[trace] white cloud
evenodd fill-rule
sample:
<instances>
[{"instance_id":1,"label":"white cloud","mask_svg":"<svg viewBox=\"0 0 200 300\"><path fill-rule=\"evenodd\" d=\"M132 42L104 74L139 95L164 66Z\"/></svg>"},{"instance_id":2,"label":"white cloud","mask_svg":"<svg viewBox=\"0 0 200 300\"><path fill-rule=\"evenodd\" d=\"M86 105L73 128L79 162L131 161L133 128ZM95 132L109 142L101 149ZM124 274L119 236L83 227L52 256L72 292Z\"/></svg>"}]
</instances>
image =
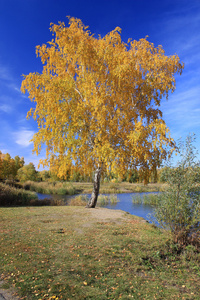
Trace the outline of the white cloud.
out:
<instances>
[{"instance_id":1,"label":"white cloud","mask_svg":"<svg viewBox=\"0 0 200 300\"><path fill-rule=\"evenodd\" d=\"M11 78L10 70L4 66L0 65L0 79L5 80L10 80Z\"/></svg>"},{"instance_id":2,"label":"white cloud","mask_svg":"<svg viewBox=\"0 0 200 300\"><path fill-rule=\"evenodd\" d=\"M11 91L18 92L16 93L21 94L20 86L17 78L13 77L12 71L8 66L4 65L0 62L0 82L4 88L6 88L5 87Z\"/></svg>"},{"instance_id":3,"label":"white cloud","mask_svg":"<svg viewBox=\"0 0 200 300\"><path fill-rule=\"evenodd\" d=\"M163 13L161 22L158 24L162 30L158 30L157 34L163 45L165 50L169 53L166 54L172 54L177 53L183 62L190 64L190 59L191 61L195 60L199 61L199 57L200 35L199 27L200 23L200 17L199 12L200 4L198 0L196 3L194 1L184 1L182 0L183 4L178 7L178 9L175 8Z\"/></svg>"},{"instance_id":4,"label":"white cloud","mask_svg":"<svg viewBox=\"0 0 200 300\"><path fill-rule=\"evenodd\" d=\"M34 132L35 131L25 129L21 129L20 131L14 133L16 138L16 141L15 141L18 145L22 146L27 147L31 144L30 140L32 139Z\"/></svg>"},{"instance_id":5,"label":"white cloud","mask_svg":"<svg viewBox=\"0 0 200 300\"><path fill-rule=\"evenodd\" d=\"M0 104L0 112L3 111L1 112L10 113L12 111L12 107L6 104L2 104L1 106Z\"/></svg>"},{"instance_id":6,"label":"white cloud","mask_svg":"<svg viewBox=\"0 0 200 300\"><path fill-rule=\"evenodd\" d=\"M200 114L199 99L200 89L199 85L195 86L191 85L192 84L187 85L187 82L184 82L186 88L182 85L178 87L174 94L170 96L168 101L162 101L161 107L161 111L163 111L163 117L166 123L170 130L172 137L177 141L181 136L184 140L189 133L195 133L197 136L197 149L200 149Z\"/></svg>"},{"instance_id":7,"label":"white cloud","mask_svg":"<svg viewBox=\"0 0 200 300\"><path fill-rule=\"evenodd\" d=\"M9 88L21 94L21 92L20 87L13 82L11 83L9 83L8 86Z\"/></svg>"}]
</instances>

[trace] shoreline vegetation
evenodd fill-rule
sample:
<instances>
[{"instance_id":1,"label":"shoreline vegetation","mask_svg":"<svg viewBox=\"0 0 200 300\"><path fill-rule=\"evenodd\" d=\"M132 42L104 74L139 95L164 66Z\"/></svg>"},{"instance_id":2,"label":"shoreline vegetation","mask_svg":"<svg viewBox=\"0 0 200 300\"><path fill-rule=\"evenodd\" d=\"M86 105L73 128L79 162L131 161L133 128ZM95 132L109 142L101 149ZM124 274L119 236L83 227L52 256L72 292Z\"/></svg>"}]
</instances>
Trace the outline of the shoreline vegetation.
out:
<instances>
[{"instance_id":1,"label":"shoreline vegetation","mask_svg":"<svg viewBox=\"0 0 200 300\"><path fill-rule=\"evenodd\" d=\"M87 199L82 199L85 197L80 194L90 194L93 189L93 183L77 182L40 182L28 181L24 183L16 183L11 181L6 183L0 183L0 206L32 206L53 205L57 206L64 205L64 201L60 200L54 200L46 198L42 200L38 200L37 193L59 195L77 195L76 203L80 203L77 205L85 204ZM108 197L101 194L106 194L131 193L154 192L162 191L166 188L166 184L160 183L151 183L146 185L139 183L130 183L126 182L116 183L111 182L101 184L100 191L99 199L98 201L100 206L110 202L116 203L117 201L113 195Z\"/></svg>"},{"instance_id":2,"label":"shoreline vegetation","mask_svg":"<svg viewBox=\"0 0 200 300\"><path fill-rule=\"evenodd\" d=\"M93 182L62 182L58 181L52 182L41 182L27 181L21 186L26 190L34 191L35 192L45 194L71 195L80 194L90 194L93 189ZM100 186L100 193L103 194L129 193L140 192L154 192L163 191L167 184L159 183L150 183L146 185L140 183L136 183L120 182L118 183L110 182L108 183L102 183Z\"/></svg>"},{"instance_id":3,"label":"shoreline vegetation","mask_svg":"<svg viewBox=\"0 0 200 300\"><path fill-rule=\"evenodd\" d=\"M146 222L141 218L128 214L120 210L116 211L103 208L97 208L90 210L80 207L67 206L63 207L28 207L0 208L0 238L1 242L0 261L0 271L3 289L7 289L12 285L20 298L33 300L62 299L140 299L199 299L199 272L200 254L194 247L190 245L181 250L172 242L170 233L160 229Z\"/></svg>"},{"instance_id":4,"label":"shoreline vegetation","mask_svg":"<svg viewBox=\"0 0 200 300\"><path fill-rule=\"evenodd\" d=\"M97 207L101 207L109 204L114 205L118 202L119 202L119 200L115 194L105 195L99 194L97 203ZM68 205L73 206L86 206L89 200L89 197L86 195L77 195L77 196L71 199Z\"/></svg>"}]
</instances>

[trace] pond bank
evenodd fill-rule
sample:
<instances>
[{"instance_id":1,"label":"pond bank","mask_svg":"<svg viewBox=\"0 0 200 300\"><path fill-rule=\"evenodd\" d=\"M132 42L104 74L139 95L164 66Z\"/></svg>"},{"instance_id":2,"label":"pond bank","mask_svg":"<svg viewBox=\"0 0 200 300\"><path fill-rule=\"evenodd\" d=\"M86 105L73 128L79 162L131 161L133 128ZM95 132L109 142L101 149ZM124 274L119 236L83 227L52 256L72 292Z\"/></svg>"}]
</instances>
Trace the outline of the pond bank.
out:
<instances>
[{"instance_id":1,"label":"pond bank","mask_svg":"<svg viewBox=\"0 0 200 300\"><path fill-rule=\"evenodd\" d=\"M153 213L153 208L151 205L147 205L139 204L132 203L132 197L140 195L141 196L148 194L152 194L150 193L123 193L125 194L120 193L118 194L114 194L117 196L118 202L113 204L110 203L105 205L101 205L101 207L108 208L114 210L122 210L133 215L144 218L144 219L149 220L147 215ZM38 198L42 200L43 199L48 198L56 200L64 200L65 203L66 201L66 206L74 196L64 195L57 195L39 194L38 192ZM90 197L90 194L87 194L88 197ZM97 202L97 207L98 205L98 200Z\"/></svg>"}]
</instances>

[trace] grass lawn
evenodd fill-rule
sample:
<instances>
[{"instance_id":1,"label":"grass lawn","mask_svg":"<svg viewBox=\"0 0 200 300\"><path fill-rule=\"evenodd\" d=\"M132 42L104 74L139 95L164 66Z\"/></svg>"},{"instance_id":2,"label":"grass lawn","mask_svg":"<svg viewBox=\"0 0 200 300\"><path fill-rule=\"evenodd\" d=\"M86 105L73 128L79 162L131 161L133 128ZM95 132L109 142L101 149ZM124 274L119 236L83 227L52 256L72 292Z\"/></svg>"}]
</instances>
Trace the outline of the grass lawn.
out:
<instances>
[{"instance_id":1,"label":"grass lawn","mask_svg":"<svg viewBox=\"0 0 200 300\"><path fill-rule=\"evenodd\" d=\"M13 285L22 299L95 299L99 300L110 299L200 299L200 255L190 246L179 254L175 246L170 246L170 240L169 233L160 230L139 218L121 211L116 211L103 208L89 209L81 207L65 206L61 207L34 207L0 208L0 275L4 282L3 288Z\"/></svg>"}]
</instances>

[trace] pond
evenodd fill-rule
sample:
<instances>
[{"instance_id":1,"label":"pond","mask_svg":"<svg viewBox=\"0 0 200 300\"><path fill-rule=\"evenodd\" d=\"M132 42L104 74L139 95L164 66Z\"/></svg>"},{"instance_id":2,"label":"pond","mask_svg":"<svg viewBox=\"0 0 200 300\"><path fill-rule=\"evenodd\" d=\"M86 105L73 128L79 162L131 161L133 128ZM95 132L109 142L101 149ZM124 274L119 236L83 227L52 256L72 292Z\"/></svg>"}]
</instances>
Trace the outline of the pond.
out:
<instances>
[{"instance_id":1,"label":"pond","mask_svg":"<svg viewBox=\"0 0 200 300\"><path fill-rule=\"evenodd\" d=\"M146 205L140 204L133 204L132 201L132 197L140 195L141 196L145 194L153 194L151 193L124 193L122 194L116 194L117 197L119 201L115 204L104 205L100 207L103 207L117 210L119 209L127 212L133 215L135 215L143 218L149 221L148 216L148 214L152 213L154 209L153 206L145 204ZM41 194L37 193L39 199L49 198L54 199L62 199L66 202L66 206L67 204L71 198L72 198L78 195L74 195L72 196L66 195L53 195ZM86 195L90 197L90 194Z\"/></svg>"}]
</instances>

